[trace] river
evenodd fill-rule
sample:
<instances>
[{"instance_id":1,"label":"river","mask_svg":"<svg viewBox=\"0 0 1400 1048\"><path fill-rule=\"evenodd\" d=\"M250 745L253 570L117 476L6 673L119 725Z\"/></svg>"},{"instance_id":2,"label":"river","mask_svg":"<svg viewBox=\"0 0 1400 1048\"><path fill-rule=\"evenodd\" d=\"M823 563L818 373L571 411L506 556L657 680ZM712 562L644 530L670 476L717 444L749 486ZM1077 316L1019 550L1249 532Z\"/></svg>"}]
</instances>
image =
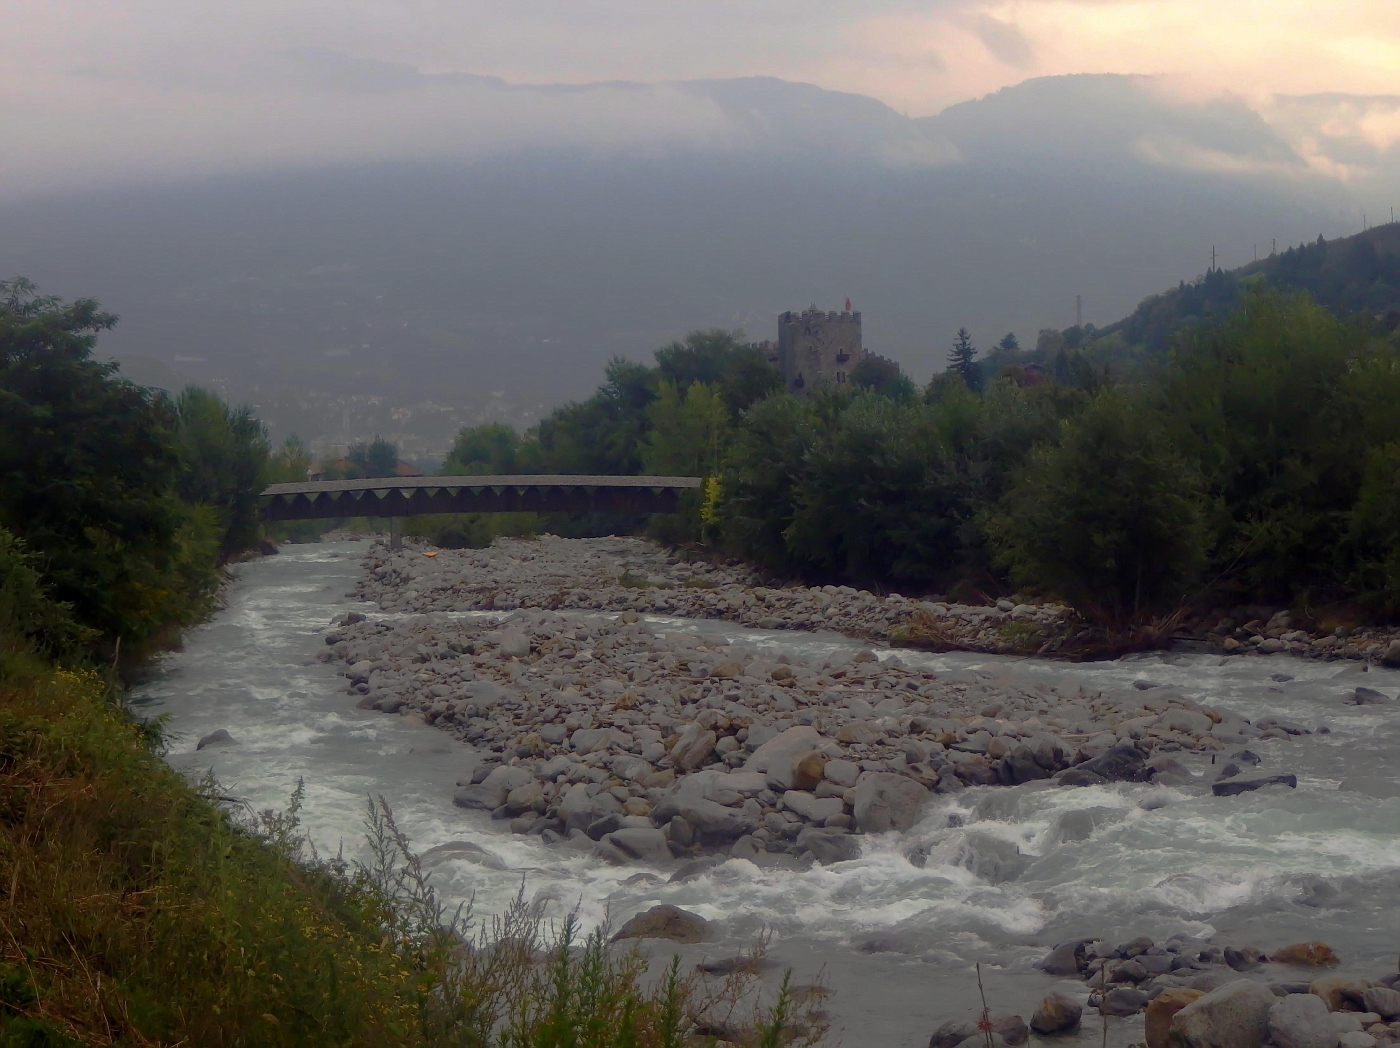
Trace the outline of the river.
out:
<instances>
[{"instance_id":1,"label":"river","mask_svg":"<svg viewBox=\"0 0 1400 1048\"><path fill-rule=\"evenodd\" d=\"M356 707L335 665L315 659L332 618L369 607L344 595L359 574L362 543L300 545L242 567L225 610L187 634L184 649L165 658L133 691L132 703L142 715L167 717L170 764L195 777L212 769L225 790L259 809L284 807L299 778L306 783L304 823L318 849L357 854L367 796L383 794L418 849L467 840L487 849L494 861L443 863L433 877L449 902L473 897L477 915L500 912L522 887L528 898L549 900L555 917L576 906L586 924L623 919L658 902L670 902L724 923L725 941L679 950L686 959L729 957L769 929L772 955L805 982L819 975L833 991L834 1044L922 1046L939 1022L972 1015L976 989L970 966L981 961L994 1014L1029 1013L1052 987L1083 995L1083 984L1043 976L1030 966L1057 941L1080 936L1164 938L1178 930L1267 949L1306 939L1325 939L1359 975L1394 971L1400 937L1400 703L1355 707L1340 700L1358 682L1396 697L1400 672L1381 670L1334 679L1353 664L1288 658L1156 655L1085 665L900 651L904 661L938 671L997 666L1102 690L1146 678L1254 719L1269 714L1328 732L1254 743L1252 750L1298 776L1299 786L1218 799L1200 786L1175 789L1121 784L1086 789L984 788L935 799L922 822L902 838L864 838L860 860L807 870L765 869L735 859L680 885L618 866L510 833L483 814L452 807L454 786L476 763L475 751L438 730ZM741 636L762 647L812 655L859 643L834 634L762 631L706 620L705 632ZM1096 830L1085 840L1060 842L1056 820L1078 807L1091 809ZM1141 1019L1111 1022L1109 1042L1122 1045L1141 1039ZM226 728L240 745L195 752L198 738ZM987 837L1015 843L1021 857L997 863ZM928 857L920 867L906 857L916 849ZM1208 757L1186 761L1199 773Z\"/></svg>"}]
</instances>

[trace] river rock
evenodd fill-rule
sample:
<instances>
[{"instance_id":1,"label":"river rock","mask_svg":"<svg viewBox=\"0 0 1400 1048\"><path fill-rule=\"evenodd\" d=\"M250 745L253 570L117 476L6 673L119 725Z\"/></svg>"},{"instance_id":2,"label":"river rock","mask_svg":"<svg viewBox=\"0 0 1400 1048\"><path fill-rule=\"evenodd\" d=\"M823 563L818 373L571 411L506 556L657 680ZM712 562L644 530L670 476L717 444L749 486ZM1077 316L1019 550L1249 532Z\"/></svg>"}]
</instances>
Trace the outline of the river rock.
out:
<instances>
[{"instance_id":1,"label":"river rock","mask_svg":"<svg viewBox=\"0 0 1400 1048\"><path fill-rule=\"evenodd\" d=\"M1184 1007L1203 996L1205 992L1187 987L1174 987L1164 990L1151 1000L1146 1009L1145 1018L1145 1040L1148 1048L1167 1048L1169 1030L1172 1018Z\"/></svg>"},{"instance_id":2,"label":"river rock","mask_svg":"<svg viewBox=\"0 0 1400 1048\"><path fill-rule=\"evenodd\" d=\"M640 827L626 827L607 834L602 840L620 851L631 859L649 862L665 862L672 858L665 834L659 829Z\"/></svg>"},{"instance_id":3,"label":"river rock","mask_svg":"<svg viewBox=\"0 0 1400 1048\"><path fill-rule=\"evenodd\" d=\"M984 833L970 833L962 844L955 861L978 877L992 884L999 884L1014 880L1025 870L1028 861L1015 843Z\"/></svg>"},{"instance_id":4,"label":"river rock","mask_svg":"<svg viewBox=\"0 0 1400 1048\"><path fill-rule=\"evenodd\" d=\"M1372 987L1368 981L1346 976L1334 975L1316 979L1310 985L1309 992L1322 999L1330 1011L1335 1012L1341 1011L1345 1004L1349 1001L1359 1004L1364 1000L1365 992Z\"/></svg>"},{"instance_id":5,"label":"river rock","mask_svg":"<svg viewBox=\"0 0 1400 1048\"><path fill-rule=\"evenodd\" d=\"M653 818L659 823L664 823L679 816L702 837L717 841L731 841L758 828L756 820L741 809L732 808L703 797L696 797L683 792L668 793L653 811Z\"/></svg>"},{"instance_id":6,"label":"river rock","mask_svg":"<svg viewBox=\"0 0 1400 1048\"><path fill-rule=\"evenodd\" d=\"M508 869L507 865L498 857L475 843L464 841L453 841L427 849L419 855L419 862L423 869L430 870L445 862L458 860L470 862L494 870L503 871Z\"/></svg>"},{"instance_id":7,"label":"river rock","mask_svg":"<svg viewBox=\"0 0 1400 1048\"><path fill-rule=\"evenodd\" d=\"M1274 963L1317 967L1338 965L1340 960L1329 945L1319 940L1286 945L1273 952L1268 959Z\"/></svg>"},{"instance_id":8,"label":"river rock","mask_svg":"<svg viewBox=\"0 0 1400 1048\"><path fill-rule=\"evenodd\" d=\"M1218 797L1236 796L1271 786L1280 785L1293 789L1297 788L1297 777L1292 774L1280 774L1276 775L1245 779L1234 778L1212 783L1212 793Z\"/></svg>"},{"instance_id":9,"label":"river rock","mask_svg":"<svg viewBox=\"0 0 1400 1048\"><path fill-rule=\"evenodd\" d=\"M1277 1001L1270 1009L1268 1022L1271 1040L1279 1048L1335 1048L1337 1033L1331 1023L1327 1006L1320 997L1308 993L1304 994L1290 994Z\"/></svg>"},{"instance_id":10,"label":"river rock","mask_svg":"<svg viewBox=\"0 0 1400 1048\"><path fill-rule=\"evenodd\" d=\"M1390 641L1382 657L1382 664L1390 668L1400 668L1400 638Z\"/></svg>"},{"instance_id":11,"label":"river rock","mask_svg":"<svg viewBox=\"0 0 1400 1048\"><path fill-rule=\"evenodd\" d=\"M842 814L844 810L844 802L838 797L818 798L806 791L788 790L782 796L783 807L795 813L810 822L823 823L827 818Z\"/></svg>"},{"instance_id":12,"label":"river rock","mask_svg":"<svg viewBox=\"0 0 1400 1048\"><path fill-rule=\"evenodd\" d=\"M827 760L823 767L823 773L824 779L838 786L849 788L855 786L861 771L860 766L852 761L841 759Z\"/></svg>"},{"instance_id":13,"label":"river rock","mask_svg":"<svg viewBox=\"0 0 1400 1048\"><path fill-rule=\"evenodd\" d=\"M704 728L697 723L693 723L684 730L672 749L671 756L676 767L684 771L692 771L703 766L714 752L717 739L716 732Z\"/></svg>"},{"instance_id":14,"label":"river rock","mask_svg":"<svg viewBox=\"0 0 1400 1048\"><path fill-rule=\"evenodd\" d=\"M225 729L221 728L200 738L195 749L200 750L210 747L237 745L238 741Z\"/></svg>"},{"instance_id":15,"label":"river rock","mask_svg":"<svg viewBox=\"0 0 1400 1048\"><path fill-rule=\"evenodd\" d=\"M1375 1048L1378 1042L1376 1038L1363 1031L1349 1031L1341 1034L1337 1037L1337 1048Z\"/></svg>"},{"instance_id":16,"label":"river rock","mask_svg":"<svg viewBox=\"0 0 1400 1048\"><path fill-rule=\"evenodd\" d=\"M929 1048L955 1048L969 1038L978 1033L977 1021L964 1019L958 1019L946 1022L936 1029L929 1039Z\"/></svg>"},{"instance_id":17,"label":"river rock","mask_svg":"<svg viewBox=\"0 0 1400 1048\"><path fill-rule=\"evenodd\" d=\"M878 833L893 830L906 831L918 822L922 808L931 796L928 790L908 777L892 773L875 772L863 776L854 788L853 809L856 824L863 832Z\"/></svg>"},{"instance_id":18,"label":"river rock","mask_svg":"<svg viewBox=\"0 0 1400 1048\"><path fill-rule=\"evenodd\" d=\"M1381 986L1368 988L1363 996L1363 1005L1367 1011L1377 1013L1388 1022L1400 1021L1400 992L1392 988Z\"/></svg>"},{"instance_id":19,"label":"river rock","mask_svg":"<svg viewBox=\"0 0 1400 1048\"><path fill-rule=\"evenodd\" d=\"M807 851L820 863L825 865L859 858L861 852L859 843L850 835L835 829L807 826L800 831L796 839L796 845L799 851Z\"/></svg>"},{"instance_id":20,"label":"river rock","mask_svg":"<svg viewBox=\"0 0 1400 1048\"><path fill-rule=\"evenodd\" d=\"M1078 939L1059 944L1044 958L1034 965L1051 976L1078 976L1086 967L1086 945L1093 940Z\"/></svg>"},{"instance_id":21,"label":"river rock","mask_svg":"<svg viewBox=\"0 0 1400 1048\"><path fill-rule=\"evenodd\" d=\"M1145 761L1143 754L1135 745L1128 743L1120 743L1101 754L1070 769L1081 774L1093 775L1107 781L1131 781L1142 771Z\"/></svg>"},{"instance_id":22,"label":"river rock","mask_svg":"<svg viewBox=\"0 0 1400 1048\"><path fill-rule=\"evenodd\" d=\"M1391 702L1390 698L1383 693L1374 689L1358 686L1346 700L1349 705L1379 705Z\"/></svg>"},{"instance_id":23,"label":"river rock","mask_svg":"<svg viewBox=\"0 0 1400 1048\"><path fill-rule=\"evenodd\" d=\"M1100 1014L1116 1017L1127 1017L1136 1014L1144 1009L1150 1000L1148 994L1135 988L1120 986L1110 990L1100 999L1099 1008Z\"/></svg>"},{"instance_id":24,"label":"river rock","mask_svg":"<svg viewBox=\"0 0 1400 1048\"><path fill-rule=\"evenodd\" d=\"M744 764L744 771L764 773L770 786L774 789L783 791L794 788L798 762L821 747L823 741L816 728L809 725L799 725L785 730L758 747Z\"/></svg>"},{"instance_id":25,"label":"river rock","mask_svg":"<svg viewBox=\"0 0 1400 1048\"><path fill-rule=\"evenodd\" d=\"M1164 786L1183 786L1196 782L1195 776L1183 765L1171 756L1165 754L1156 756L1145 762L1153 783Z\"/></svg>"},{"instance_id":26,"label":"river rock","mask_svg":"<svg viewBox=\"0 0 1400 1048\"><path fill-rule=\"evenodd\" d=\"M1159 725L1164 729L1194 736L1207 734L1211 729L1214 722L1204 714L1185 709L1171 709L1162 715Z\"/></svg>"},{"instance_id":27,"label":"river rock","mask_svg":"<svg viewBox=\"0 0 1400 1048\"><path fill-rule=\"evenodd\" d=\"M1082 1016L1082 1006L1072 998L1060 993L1052 993L1042 999L1033 1014L1029 1028L1037 1034L1048 1035L1069 1033L1079 1029Z\"/></svg>"},{"instance_id":28,"label":"river rock","mask_svg":"<svg viewBox=\"0 0 1400 1048\"><path fill-rule=\"evenodd\" d=\"M519 815L527 811L543 812L545 808L545 799L543 787L538 781L532 780L508 792L504 804L508 815Z\"/></svg>"},{"instance_id":29,"label":"river rock","mask_svg":"<svg viewBox=\"0 0 1400 1048\"><path fill-rule=\"evenodd\" d=\"M526 768L504 765L499 765L492 770L481 784L467 787L458 791L454 797L454 805L465 808L491 811L504 805L511 791L534 781L533 774Z\"/></svg>"},{"instance_id":30,"label":"river rock","mask_svg":"<svg viewBox=\"0 0 1400 1048\"><path fill-rule=\"evenodd\" d=\"M1268 1039L1270 1011L1278 1000L1265 985L1245 979L1241 979L1223 986L1184 1006L1172 1019L1169 1027L1168 1042L1172 1048L1258 1048Z\"/></svg>"},{"instance_id":31,"label":"river rock","mask_svg":"<svg viewBox=\"0 0 1400 1048\"><path fill-rule=\"evenodd\" d=\"M529 655L531 646L528 636L522 629L507 629L502 631L500 645L500 654L506 658L522 658Z\"/></svg>"},{"instance_id":32,"label":"river rock","mask_svg":"<svg viewBox=\"0 0 1400 1048\"><path fill-rule=\"evenodd\" d=\"M992 1032L1002 1043L1013 1048L1025 1044L1029 1038L1029 1030L1023 1018L1018 1015L1012 1015L993 1020Z\"/></svg>"},{"instance_id":33,"label":"river rock","mask_svg":"<svg viewBox=\"0 0 1400 1048\"><path fill-rule=\"evenodd\" d=\"M669 904L660 904L634 916L613 936L612 941L647 938L667 939L681 943L690 944L705 942L710 938L710 923L698 915Z\"/></svg>"}]
</instances>

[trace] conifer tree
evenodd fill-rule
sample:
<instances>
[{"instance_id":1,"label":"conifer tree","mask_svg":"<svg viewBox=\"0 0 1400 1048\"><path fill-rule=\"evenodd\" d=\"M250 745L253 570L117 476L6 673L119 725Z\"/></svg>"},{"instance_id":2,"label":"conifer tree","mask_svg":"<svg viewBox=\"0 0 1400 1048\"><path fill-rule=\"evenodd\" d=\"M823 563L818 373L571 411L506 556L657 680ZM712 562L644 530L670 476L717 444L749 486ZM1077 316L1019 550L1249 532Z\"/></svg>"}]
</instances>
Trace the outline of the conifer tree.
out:
<instances>
[{"instance_id":1,"label":"conifer tree","mask_svg":"<svg viewBox=\"0 0 1400 1048\"><path fill-rule=\"evenodd\" d=\"M948 358L948 371L958 373L970 389L980 390L981 386L980 368L976 362L976 349L972 343L970 332L964 327L958 330Z\"/></svg>"}]
</instances>

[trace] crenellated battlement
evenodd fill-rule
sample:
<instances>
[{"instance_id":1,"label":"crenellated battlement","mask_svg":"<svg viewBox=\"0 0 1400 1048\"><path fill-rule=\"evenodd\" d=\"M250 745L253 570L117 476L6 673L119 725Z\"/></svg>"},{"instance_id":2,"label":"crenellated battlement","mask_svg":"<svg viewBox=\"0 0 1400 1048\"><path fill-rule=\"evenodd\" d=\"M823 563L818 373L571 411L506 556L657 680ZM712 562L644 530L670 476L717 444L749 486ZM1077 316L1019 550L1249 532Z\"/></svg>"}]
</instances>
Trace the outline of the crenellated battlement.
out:
<instances>
[{"instance_id":1,"label":"crenellated battlement","mask_svg":"<svg viewBox=\"0 0 1400 1048\"><path fill-rule=\"evenodd\" d=\"M786 386L790 391L803 395L820 385L842 386L849 382L850 373L866 356L862 339L860 311L825 311L812 306L804 310L783 312L778 319L777 356L769 358L781 371Z\"/></svg>"}]
</instances>

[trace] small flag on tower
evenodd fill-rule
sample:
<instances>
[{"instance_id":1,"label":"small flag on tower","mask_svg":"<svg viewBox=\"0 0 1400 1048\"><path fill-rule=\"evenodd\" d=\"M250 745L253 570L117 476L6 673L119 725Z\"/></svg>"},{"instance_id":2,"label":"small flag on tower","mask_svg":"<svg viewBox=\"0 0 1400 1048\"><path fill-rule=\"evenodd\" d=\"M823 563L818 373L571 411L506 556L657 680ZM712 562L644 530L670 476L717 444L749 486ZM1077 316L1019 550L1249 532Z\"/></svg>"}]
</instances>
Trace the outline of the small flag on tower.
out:
<instances>
[{"instance_id":1,"label":"small flag on tower","mask_svg":"<svg viewBox=\"0 0 1400 1048\"><path fill-rule=\"evenodd\" d=\"M848 296L845 300L845 312L851 312L852 309L851 301Z\"/></svg>"}]
</instances>

